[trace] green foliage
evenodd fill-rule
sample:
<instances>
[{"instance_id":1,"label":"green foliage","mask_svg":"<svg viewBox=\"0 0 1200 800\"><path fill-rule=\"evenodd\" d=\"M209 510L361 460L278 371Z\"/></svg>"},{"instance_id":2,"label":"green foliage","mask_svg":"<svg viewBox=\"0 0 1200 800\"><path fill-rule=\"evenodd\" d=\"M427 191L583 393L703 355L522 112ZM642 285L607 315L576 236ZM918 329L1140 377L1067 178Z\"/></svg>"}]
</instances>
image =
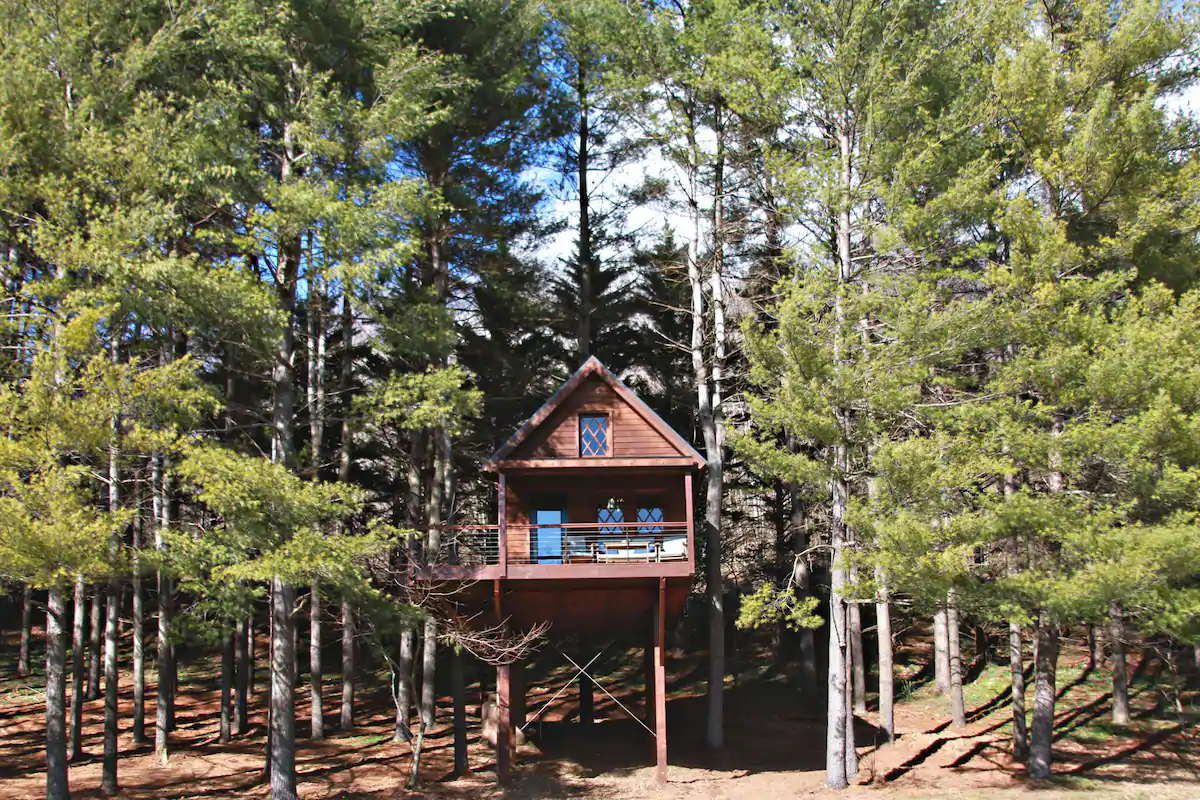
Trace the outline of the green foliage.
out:
<instances>
[{"instance_id":1,"label":"green foliage","mask_svg":"<svg viewBox=\"0 0 1200 800\"><path fill-rule=\"evenodd\" d=\"M783 622L790 630L797 631L806 628L817 628L823 624L823 619L814 612L819 604L818 598L812 596L801 598L790 586L782 590L770 584L762 584L754 591L742 597L738 617L735 623L739 629L746 629L773 626Z\"/></svg>"},{"instance_id":2,"label":"green foliage","mask_svg":"<svg viewBox=\"0 0 1200 800\"><path fill-rule=\"evenodd\" d=\"M391 426L412 431L443 429L453 435L461 434L465 418L477 414L482 398L481 391L467 387L468 374L460 367L456 365L442 368L432 368L425 372L394 375L377 385L355 402L358 413L375 424Z\"/></svg>"}]
</instances>

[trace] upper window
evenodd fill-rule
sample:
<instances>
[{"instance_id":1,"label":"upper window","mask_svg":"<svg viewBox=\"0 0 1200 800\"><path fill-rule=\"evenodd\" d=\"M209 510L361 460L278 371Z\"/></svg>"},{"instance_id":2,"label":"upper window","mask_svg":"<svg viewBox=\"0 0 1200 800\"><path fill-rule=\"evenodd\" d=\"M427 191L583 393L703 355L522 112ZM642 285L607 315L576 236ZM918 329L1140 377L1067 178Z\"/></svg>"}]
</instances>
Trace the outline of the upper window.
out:
<instances>
[{"instance_id":1,"label":"upper window","mask_svg":"<svg viewBox=\"0 0 1200 800\"><path fill-rule=\"evenodd\" d=\"M587 457L608 456L610 452L610 442L609 417L601 415L580 416L580 457Z\"/></svg>"}]
</instances>

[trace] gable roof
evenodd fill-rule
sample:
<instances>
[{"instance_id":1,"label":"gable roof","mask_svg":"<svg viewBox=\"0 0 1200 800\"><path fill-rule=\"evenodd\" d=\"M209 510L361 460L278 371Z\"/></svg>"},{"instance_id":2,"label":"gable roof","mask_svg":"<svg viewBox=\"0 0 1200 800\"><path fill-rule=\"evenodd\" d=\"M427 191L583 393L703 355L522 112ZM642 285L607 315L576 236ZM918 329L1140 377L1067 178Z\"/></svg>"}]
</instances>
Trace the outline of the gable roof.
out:
<instances>
[{"instance_id":1,"label":"gable roof","mask_svg":"<svg viewBox=\"0 0 1200 800\"><path fill-rule=\"evenodd\" d=\"M505 459L555 412L590 376L596 376L606 384L658 433L680 452L681 457L702 468L705 464L705 459L693 446L670 426L614 374L603 365L596 357L592 356L527 420L500 447L484 464L485 469L495 469L497 462Z\"/></svg>"}]
</instances>

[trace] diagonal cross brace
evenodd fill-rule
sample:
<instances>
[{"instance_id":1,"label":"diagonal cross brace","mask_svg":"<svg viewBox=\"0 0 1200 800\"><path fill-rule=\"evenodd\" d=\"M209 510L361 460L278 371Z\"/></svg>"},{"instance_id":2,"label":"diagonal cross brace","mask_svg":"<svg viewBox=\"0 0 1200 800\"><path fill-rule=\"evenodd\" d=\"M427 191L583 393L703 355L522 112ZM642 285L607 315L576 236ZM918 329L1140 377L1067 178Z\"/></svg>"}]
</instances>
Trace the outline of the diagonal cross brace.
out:
<instances>
[{"instance_id":1,"label":"diagonal cross brace","mask_svg":"<svg viewBox=\"0 0 1200 800\"><path fill-rule=\"evenodd\" d=\"M602 647L582 669L570 659L566 658L576 667L576 672L563 685L534 715L518 729L523 732L527 727L538 719L550 706L555 701L566 691L577 677L581 674L587 674L584 670L592 665L603 654L604 650ZM557 651L562 655L561 651Z\"/></svg>"},{"instance_id":2,"label":"diagonal cross brace","mask_svg":"<svg viewBox=\"0 0 1200 800\"><path fill-rule=\"evenodd\" d=\"M596 678L587 671L604 651L603 647L582 667L559 649L558 653L564 658L577 670L572 676L538 711L531 719L521 726L522 731L539 718L557 698L561 696L580 675L585 675L606 695L649 733L653 737L657 738L656 733L606 689Z\"/></svg>"},{"instance_id":3,"label":"diagonal cross brace","mask_svg":"<svg viewBox=\"0 0 1200 800\"><path fill-rule=\"evenodd\" d=\"M638 717L632 712L613 695L597 680L590 674L586 672L586 667L581 668L567 655L559 651L562 656L578 670L578 674L584 674L588 676L598 688L640 725L653 737L657 738L656 733L652 730ZM587 666L590 666L592 662L589 662Z\"/></svg>"}]
</instances>

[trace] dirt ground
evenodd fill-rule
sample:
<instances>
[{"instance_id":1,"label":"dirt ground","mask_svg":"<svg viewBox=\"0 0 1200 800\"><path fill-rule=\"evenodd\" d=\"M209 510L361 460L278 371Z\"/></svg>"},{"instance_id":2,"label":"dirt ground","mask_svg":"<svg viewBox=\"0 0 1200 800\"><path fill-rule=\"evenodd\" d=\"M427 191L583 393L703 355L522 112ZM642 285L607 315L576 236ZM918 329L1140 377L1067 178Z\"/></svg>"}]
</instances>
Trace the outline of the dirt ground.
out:
<instances>
[{"instance_id":1,"label":"dirt ground","mask_svg":"<svg viewBox=\"0 0 1200 800\"><path fill-rule=\"evenodd\" d=\"M572 692L566 692L530 730L531 740L519 750L513 787L506 793L494 787L494 755L479 739L477 702L470 707L470 777L451 780L452 744L449 698L441 698L442 723L427 737L420 789L412 793L403 788L411 766L410 746L391 742L392 709L386 685L367 686L360 694L360 718L355 730L331 733L325 742L308 741L307 686L297 690L298 765L301 797L326 800L358 798L653 798L755 800L803 796L940 797L1003 797L1036 793L1039 797L1200 798L1200 735L1184 714L1163 712L1164 681L1151 662L1136 671L1133 724L1120 728L1108 725L1108 671L1085 671L1079 654L1065 656L1060 670L1054 781L1030 783L1006 752L1011 712L1006 671L1002 665L978 665L968 687L969 726L951 731L946 700L933 694L919 676L902 676L897 714L898 742L881 748L869 713L856 730L862 769L854 786L841 793L823 789L824 743L823 704L808 700L777 671L750 658L727 689L727 750L715 755L705 749L701 657L674 662L669 697L670 783L662 788L654 783L652 738L639 722L626 716L609 697L597 691L597 723L584 730L575 722ZM120 796L132 798L264 797L262 712L256 704L247 735L225 745L218 743L216 693L210 663L193 664L184 676L168 765L155 760L152 745L134 746L130 728L131 689L122 682ZM0 799L44 797L43 707L36 679L19 680L0 672ZM76 797L99 796L102 700L86 703L82 758L71 766L70 783ZM609 690L636 714L641 712L643 694L635 658L607 670ZM529 709L538 710L570 675L559 670L530 673ZM334 699L341 682L328 681L326 720L336 720ZM148 686L148 719L154 720L153 688ZM6 651L1 662L10 672L12 660Z\"/></svg>"}]
</instances>

